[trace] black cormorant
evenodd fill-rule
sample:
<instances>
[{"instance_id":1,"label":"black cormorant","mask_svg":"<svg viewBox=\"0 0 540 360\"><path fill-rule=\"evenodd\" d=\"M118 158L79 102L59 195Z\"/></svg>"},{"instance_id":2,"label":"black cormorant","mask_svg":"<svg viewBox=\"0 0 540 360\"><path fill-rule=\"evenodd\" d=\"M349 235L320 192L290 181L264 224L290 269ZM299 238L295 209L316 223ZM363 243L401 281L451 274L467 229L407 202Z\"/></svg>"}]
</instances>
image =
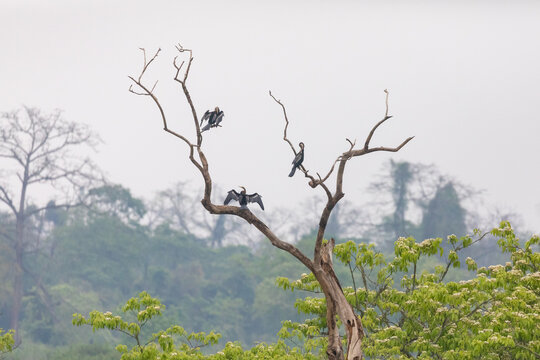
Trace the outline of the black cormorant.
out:
<instances>
[{"instance_id":1,"label":"black cormorant","mask_svg":"<svg viewBox=\"0 0 540 360\"><path fill-rule=\"evenodd\" d=\"M304 159L304 144L305 143L301 142L299 144L301 150L297 153L292 163L293 165L292 169L288 176L291 177L294 175L297 168L300 167Z\"/></svg>"},{"instance_id":2,"label":"black cormorant","mask_svg":"<svg viewBox=\"0 0 540 360\"><path fill-rule=\"evenodd\" d=\"M237 200L240 204L241 208L247 208L247 204L250 203L255 202L259 204L262 210L264 210L264 206L262 201L262 197L258 193L248 194L247 195L246 190L244 187L240 186L243 190L239 193L233 189L229 191L223 205L227 205L231 200Z\"/></svg>"},{"instance_id":3,"label":"black cormorant","mask_svg":"<svg viewBox=\"0 0 540 360\"><path fill-rule=\"evenodd\" d=\"M202 126L204 120L208 121L206 125L201 129L201 132L208 130L213 127L218 127L223 118L224 114L225 113L218 108L220 107L216 107L214 111L207 110L201 119L200 126Z\"/></svg>"}]
</instances>

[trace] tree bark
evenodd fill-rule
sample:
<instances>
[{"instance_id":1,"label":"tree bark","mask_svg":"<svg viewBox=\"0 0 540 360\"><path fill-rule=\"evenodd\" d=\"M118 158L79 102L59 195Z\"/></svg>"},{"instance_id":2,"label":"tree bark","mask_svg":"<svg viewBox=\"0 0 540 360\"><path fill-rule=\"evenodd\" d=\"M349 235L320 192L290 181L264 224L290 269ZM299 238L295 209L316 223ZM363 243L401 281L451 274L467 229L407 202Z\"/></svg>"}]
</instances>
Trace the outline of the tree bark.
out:
<instances>
[{"instance_id":1,"label":"tree bark","mask_svg":"<svg viewBox=\"0 0 540 360\"><path fill-rule=\"evenodd\" d=\"M363 358L361 347L362 340L364 336L363 328L360 320L354 312L352 307L347 301L336 277L332 275L333 271L329 273L321 269L321 271L315 271L315 276L321 285L327 301L327 318L329 334L328 335L329 344L327 349L327 353L330 359L343 359L343 352L337 326L335 322L336 314L345 327L347 340L347 359L359 360Z\"/></svg>"},{"instance_id":2,"label":"tree bark","mask_svg":"<svg viewBox=\"0 0 540 360\"><path fill-rule=\"evenodd\" d=\"M329 334L328 338L329 342L327 353L329 358L338 359L343 359L343 353L340 339L338 329L335 323L336 314L340 318L346 329L347 341L347 359L353 359L357 360L362 359L361 342L364 335L361 321L354 312L353 308L346 299L342 288L333 268L332 254L336 241L332 238L329 242L325 243L321 246L321 259L320 266L316 266L314 274L321 285L327 301L327 319Z\"/></svg>"},{"instance_id":3,"label":"tree bark","mask_svg":"<svg viewBox=\"0 0 540 360\"><path fill-rule=\"evenodd\" d=\"M23 277L24 273L23 268L25 220L26 220L25 214L26 196L28 183L29 163L29 157L27 156L24 168L21 191L19 201L18 211L15 213L16 219L16 238L15 250L16 256L14 280L14 287L13 302L11 312L11 326L15 333L15 345L20 344L19 319L22 305L23 289Z\"/></svg>"}]
</instances>

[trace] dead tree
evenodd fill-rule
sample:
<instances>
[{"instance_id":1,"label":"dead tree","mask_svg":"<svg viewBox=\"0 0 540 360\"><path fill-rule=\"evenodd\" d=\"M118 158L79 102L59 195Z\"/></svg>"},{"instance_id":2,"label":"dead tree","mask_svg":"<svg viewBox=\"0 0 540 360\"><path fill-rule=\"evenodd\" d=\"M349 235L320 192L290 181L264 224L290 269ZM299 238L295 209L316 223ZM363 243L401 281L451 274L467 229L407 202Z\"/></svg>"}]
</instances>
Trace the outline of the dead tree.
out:
<instances>
[{"instance_id":1,"label":"dead tree","mask_svg":"<svg viewBox=\"0 0 540 360\"><path fill-rule=\"evenodd\" d=\"M203 150L203 140L196 110L186 83L193 60L192 51L177 45L179 55L173 59L173 65L176 71L173 79L179 84L190 107L195 128L195 141L190 140L187 136L170 129L168 125L166 115L160 102L154 92L157 82L152 86L145 85L142 79L149 66L153 63L159 54L160 48L149 60L143 48L144 64L138 77L129 77L133 82L129 89L134 94L150 97L159 110L164 130L184 142L189 147L189 159L201 174L204 182L204 193L201 202L205 209L212 214L227 214L240 217L257 228L276 247L288 252L308 268L317 279L326 298L327 308L328 346L326 351L330 359L344 359L344 354L340 339L337 316L345 327L347 342L346 358L350 360L362 360L361 344L364 333L361 321L345 298L343 291L333 269L332 256L334 242L323 242L326 227L332 211L343 196L343 178L348 161L356 157L379 151L397 152L414 137L409 137L397 147L370 147L370 143L376 130L391 117L388 113L388 93L386 89L386 111L383 119L374 125L361 148L355 148L355 141L346 139L349 144L347 150L337 157L327 174L323 177L316 173L316 177L310 174L306 168L301 165L300 169L308 180L310 188L321 188L327 197L326 204L321 214L314 249L313 258L308 257L292 244L282 240L262 221L248 209L232 206L218 205L211 202L212 182L207 159ZM270 93L275 102L281 106L285 122L283 139L288 143L292 151L296 155L296 150L287 136L288 120L285 106ZM333 191L327 182L335 171L336 180ZM187 53L187 58L181 63L177 57Z\"/></svg>"},{"instance_id":2,"label":"dead tree","mask_svg":"<svg viewBox=\"0 0 540 360\"><path fill-rule=\"evenodd\" d=\"M72 151L84 145L93 147L99 139L86 126L64 120L59 110L47 115L34 108L25 107L21 110L0 115L0 162L2 170L0 184L0 203L6 206L13 218L15 230L11 233L2 232L0 234L7 239L15 254L13 302L10 313L10 327L15 330L16 345L20 342L19 323L23 295L23 275L30 275L38 286L45 294L45 290L41 285L41 275L32 273L29 269L24 267L24 257L29 252L39 250L43 245L32 230L33 222L47 211L72 207L81 203L81 190L100 177L94 164L87 158L80 158ZM56 201L51 201L44 205L36 205L31 197L33 190L52 190L57 196Z\"/></svg>"}]
</instances>

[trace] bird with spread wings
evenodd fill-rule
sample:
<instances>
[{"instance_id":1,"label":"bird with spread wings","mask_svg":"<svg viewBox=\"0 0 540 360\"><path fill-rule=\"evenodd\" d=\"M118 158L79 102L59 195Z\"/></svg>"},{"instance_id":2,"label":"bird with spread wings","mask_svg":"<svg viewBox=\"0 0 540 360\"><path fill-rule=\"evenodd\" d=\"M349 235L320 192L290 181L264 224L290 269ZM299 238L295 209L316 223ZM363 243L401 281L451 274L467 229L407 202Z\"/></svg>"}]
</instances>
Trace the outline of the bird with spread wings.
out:
<instances>
[{"instance_id":1,"label":"bird with spread wings","mask_svg":"<svg viewBox=\"0 0 540 360\"><path fill-rule=\"evenodd\" d=\"M247 194L245 187L241 186L239 187L243 189L240 193L234 190L234 189L229 191L227 196L224 202L224 205L227 205L231 200L235 200L239 202L241 208L247 209L247 203L258 203L262 210L264 210L264 206L262 200L262 196L257 193Z\"/></svg>"}]
</instances>

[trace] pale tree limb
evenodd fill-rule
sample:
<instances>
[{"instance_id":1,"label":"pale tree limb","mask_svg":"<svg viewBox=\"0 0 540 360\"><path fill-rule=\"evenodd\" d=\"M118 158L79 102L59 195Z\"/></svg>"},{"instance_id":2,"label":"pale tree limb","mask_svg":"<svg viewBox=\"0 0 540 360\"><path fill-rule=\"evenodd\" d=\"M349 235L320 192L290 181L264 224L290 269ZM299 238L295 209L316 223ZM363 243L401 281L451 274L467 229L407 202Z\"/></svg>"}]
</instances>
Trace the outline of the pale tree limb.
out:
<instances>
[{"instance_id":1,"label":"pale tree limb","mask_svg":"<svg viewBox=\"0 0 540 360\"><path fill-rule=\"evenodd\" d=\"M4 202L11 210L13 214L17 216L18 212L12 200L12 199L7 190L4 186L0 185L0 201Z\"/></svg>"},{"instance_id":2,"label":"pale tree limb","mask_svg":"<svg viewBox=\"0 0 540 360\"><path fill-rule=\"evenodd\" d=\"M150 96L159 110L163 122L163 126L164 130L179 138L187 144L190 148L190 158L193 153L193 144L184 136L168 128L166 116L164 111L157 97L153 92L157 83L157 81L151 89L150 89L142 83L142 78L146 71L150 65L157 57L162 49L158 49L150 61L147 62L145 48L140 48L143 52L144 60L144 64L142 69L137 79L131 76L127 76L144 92L139 92L133 89L132 85L130 86L129 91L137 95Z\"/></svg>"},{"instance_id":3,"label":"pale tree limb","mask_svg":"<svg viewBox=\"0 0 540 360\"><path fill-rule=\"evenodd\" d=\"M183 80L180 80L178 76L184 62L184 60L179 67L176 62L177 57L174 58L173 63L174 66L177 70L174 80L180 83L191 110L197 134L197 145L200 147L202 143L202 136L198 119L195 108L191 99L189 91L186 85L187 80L193 59L192 50L185 49L179 44L175 46L179 53L188 52L189 54L189 58L187 68L184 74Z\"/></svg>"},{"instance_id":4,"label":"pale tree limb","mask_svg":"<svg viewBox=\"0 0 540 360\"><path fill-rule=\"evenodd\" d=\"M323 188L328 198L331 198L331 193L328 188L324 183L319 174L317 173L319 180L316 180L313 176L309 175L308 171L302 163L299 167L299 170L303 172L305 176L310 179L309 185L313 188L317 187L319 184ZM297 151L295 150L294 146L290 140L289 140L287 135L287 131L289 124L288 115L287 117L286 109L283 103L279 100L274 97L271 91L269 91L269 95L273 98L275 102L279 104L282 108L285 121L283 140L288 143L292 150L295 156L297 155Z\"/></svg>"}]
</instances>

